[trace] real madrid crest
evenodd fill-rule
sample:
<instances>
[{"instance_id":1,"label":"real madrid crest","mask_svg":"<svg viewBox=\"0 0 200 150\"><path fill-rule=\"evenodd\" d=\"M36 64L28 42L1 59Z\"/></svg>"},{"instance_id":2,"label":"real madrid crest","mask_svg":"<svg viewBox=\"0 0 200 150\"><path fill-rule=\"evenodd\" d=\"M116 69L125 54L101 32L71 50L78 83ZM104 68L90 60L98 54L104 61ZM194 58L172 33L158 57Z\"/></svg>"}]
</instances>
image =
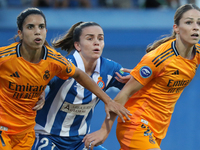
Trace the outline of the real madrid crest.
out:
<instances>
[{"instance_id":1,"label":"real madrid crest","mask_svg":"<svg viewBox=\"0 0 200 150\"><path fill-rule=\"evenodd\" d=\"M46 70L44 76L43 74L43 79L46 80L50 77L50 75L49 70Z\"/></svg>"},{"instance_id":2,"label":"real madrid crest","mask_svg":"<svg viewBox=\"0 0 200 150\"><path fill-rule=\"evenodd\" d=\"M98 77L98 81L97 84L102 90L104 88L105 84L102 79L102 77Z\"/></svg>"}]
</instances>

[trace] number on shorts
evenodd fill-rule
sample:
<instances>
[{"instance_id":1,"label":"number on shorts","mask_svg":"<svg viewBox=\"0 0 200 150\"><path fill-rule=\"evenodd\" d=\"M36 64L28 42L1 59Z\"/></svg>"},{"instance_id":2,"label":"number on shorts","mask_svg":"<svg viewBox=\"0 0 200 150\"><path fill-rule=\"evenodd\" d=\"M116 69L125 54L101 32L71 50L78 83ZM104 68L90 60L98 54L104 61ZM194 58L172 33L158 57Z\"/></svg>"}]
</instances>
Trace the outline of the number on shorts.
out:
<instances>
[{"instance_id":1,"label":"number on shorts","mask_svg":"<svg viewBox=\"0 0 200 150\"><path fill-rule=\"evenodd\" d=\"M49 143L49 140L46 138L42 138L40 141L40 143L44 143L38 147L38 150L42 150L42 148L47 147ZM51 150L53 150L55 148L55 144L53 142L52 145Z\"/></svg>"}]
</instances>

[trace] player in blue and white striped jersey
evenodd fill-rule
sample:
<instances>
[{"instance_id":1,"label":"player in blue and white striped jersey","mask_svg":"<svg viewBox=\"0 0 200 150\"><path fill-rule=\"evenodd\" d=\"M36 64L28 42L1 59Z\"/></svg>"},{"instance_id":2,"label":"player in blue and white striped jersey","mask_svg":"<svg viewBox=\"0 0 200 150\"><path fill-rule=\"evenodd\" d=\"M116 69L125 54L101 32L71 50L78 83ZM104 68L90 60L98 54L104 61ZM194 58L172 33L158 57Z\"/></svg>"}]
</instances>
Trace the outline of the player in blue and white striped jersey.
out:
<instances>
[{"instance_id":1,"label":"player in blue and white striped jersey","mask_svg":"<svg viewBox=\"0 0 200 150\"><path fill-rule=\"evenodd\" d=\"M80 150L84 150L84 143L81 141L88 132L89 134L91 121L95 105L98 103L99 99L91 92L83 87L71 77L67 80L63 80L55 76L49 83L49 92L46 98L46 102L42 110L38 111L36 119L36 123L35 129L36 135L36 139L34 144L32 150ZM65 57L80 69L85 72L105 91L110 87L114 87L121 89L129 78L129 73L123 72L122 70L122 66L115 62L105 58L101 57L104 46L104 34L100 25L94 22L79 22L71 27L67 34L60 38L53 41L53 47L67 50L69 54L74 49L76 49L74 53ZM105 150L105 148L101 146L96 146L94 150Z\"/></svg>"}]
</instances>

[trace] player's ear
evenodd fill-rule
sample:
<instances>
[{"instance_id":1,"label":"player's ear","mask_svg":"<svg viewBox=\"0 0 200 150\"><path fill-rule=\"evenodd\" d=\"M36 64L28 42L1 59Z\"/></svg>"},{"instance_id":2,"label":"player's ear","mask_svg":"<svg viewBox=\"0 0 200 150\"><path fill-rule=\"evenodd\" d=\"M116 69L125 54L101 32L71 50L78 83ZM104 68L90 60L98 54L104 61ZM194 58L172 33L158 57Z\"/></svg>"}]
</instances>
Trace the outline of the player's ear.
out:
<instances>
[{"instance_id":1,"label":"player's ear","mask_svg":"<svg viewBox=\"0 0 200 150\"><path fill-rule=\"evenodd\" d=\"M174 32L177 34L179 34L179 29L178 25L174 24L173 27Z\"/></svg>"},{"instance_id":2,"label":"player's ear","mask_svg":"<svg viewBox=\"0 0 200 150\"><path fill-rule=\"evenodd\" d=\"M79 42L74 42L74 46L77 51L80 52L81 51L80 44Z\"/></svg>"},{"instance_id":3,"label":"player's ear","mask_svg":"<svg viewBox=\"0 0 200 150\"><path fill-rule=\"evenodd\" d=\"M18 30L18 35L21 41L23 39L22 32L21 30Z\"/></svg>"}]
</instances>

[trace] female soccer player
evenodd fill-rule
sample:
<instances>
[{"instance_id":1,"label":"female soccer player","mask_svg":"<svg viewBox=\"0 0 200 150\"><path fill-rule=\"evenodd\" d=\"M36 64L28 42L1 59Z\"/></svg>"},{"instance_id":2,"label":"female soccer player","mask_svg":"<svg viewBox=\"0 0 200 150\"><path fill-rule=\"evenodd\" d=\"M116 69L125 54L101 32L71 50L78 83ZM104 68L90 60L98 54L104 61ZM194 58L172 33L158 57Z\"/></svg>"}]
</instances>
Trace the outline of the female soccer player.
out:
<instances>
[{"instance_id":1,"label":"female soccer player","mask_svg":"<svg viewBox=\"0 0 200 150\"><path fill-rule=\"evenodd\" d=\"M200 10L195 4L187 4L178 8L174 17L173 33L170 37L166 37L156 42L147 48L147 53L140 62L131 72L132 77L118 94L114 100L124 105L131 113L130 121L123 123L118 119L116 134L121 147L120 150L160 150L160 145L162 140L166 135L167 131L175 105L183 90L190 82L195 75L198 66L200 62L200 45L198 44L200 37ZM105 120L101 129L87 136L84 139L87 149L91 143L91 150L95 146L105 141L113 124L116 115L112 114L110 120Z\"/></svg>"},{"instance_id":2,"label":"female soccer player","mask_svg":"<svg viewBox=\"0 0 200 150\"><path fill-rule=\"evenodd\" d=\"M36 134L36 138L35 143L32 149L34 150L38 150L42 147L47 150L51 150L53 148L61 150L65 149L69 150L74 149L79 150L83 150L84 146L83 138L89 131L92 117L95 105L99 102L98 97L88 90L83 87L79 84L72 78L67 80L63 80L55 76L49 83L50 89L48 94L46 98L46 102L42 110L38 112L36 119L36 124L35 128ZM80 69L88 74L99 86L102 90L106 91L108 88L113 87L120 89L124 86L124 83L120 83L116 74L117 73L122 80L120 80L121 82L125 80L130 78L130 75L122 71L122 66L115 62L111 60L101 57L103 51L104 45L104 34L103 30L100 25L94 22L80 22L73 25L66 34L58 39L54 39L53 46L56 48L60 48L63 50L70 52L75 49L74 53L67 56L67 59ZM106 150L101 146L99 146L94 149L99 150Z\"/></svg>"},{"instance_id":3,"label":"female soccer player","mask_svg":"<svg viewBox=\"0 0 200 150\"><path fill-rule=\"evenodd\" d=\"M127 115L128 111L124 107L117 103L112 101L110 97L102 91L96 83L85 73L79 69L73 64L49 46L45 39L47 31L46 26L46 20L44 15L38 8L29 8L20 13L20 14L17 18L18 34L20 41L4 47L0 48L0 89L0 150L29 150L31 149L35 139L35 134L34 129L36 112L32 109L35 105L42 92L44 91L49 81L55 76L57 76L65 80L72 77L80 84L98 96L106 105L105 109L109 118L109 111L115 111L119 116Z\"/></svg>"}]
</instances>

